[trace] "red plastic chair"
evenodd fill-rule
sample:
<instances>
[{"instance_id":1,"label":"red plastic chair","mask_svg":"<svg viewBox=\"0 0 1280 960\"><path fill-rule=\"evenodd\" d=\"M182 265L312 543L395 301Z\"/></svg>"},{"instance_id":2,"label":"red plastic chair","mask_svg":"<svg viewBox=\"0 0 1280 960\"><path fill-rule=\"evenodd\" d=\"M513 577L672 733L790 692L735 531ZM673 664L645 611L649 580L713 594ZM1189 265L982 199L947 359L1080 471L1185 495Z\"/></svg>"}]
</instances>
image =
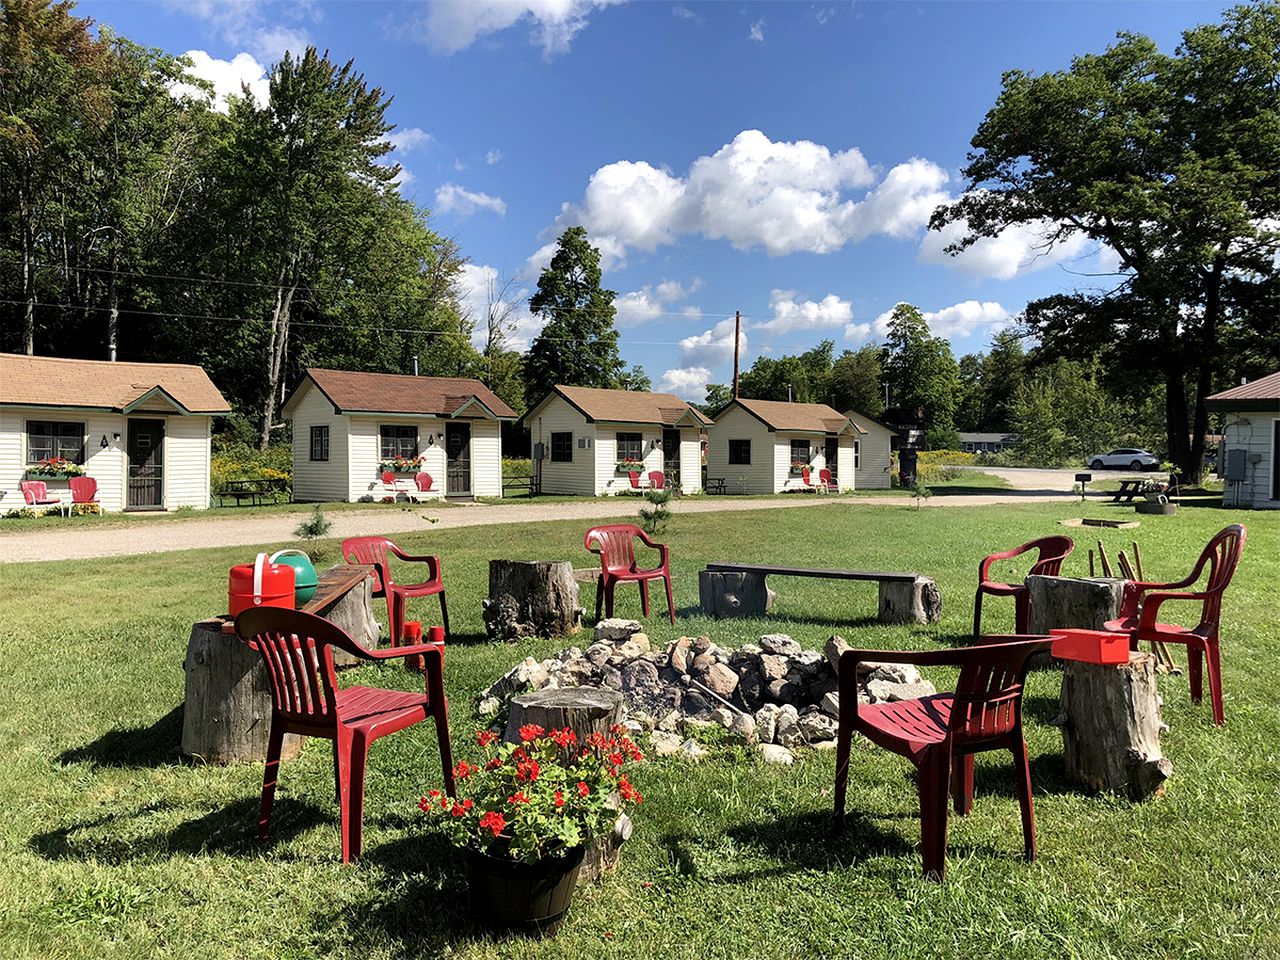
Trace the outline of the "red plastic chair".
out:
<instances>
[{"instance_id":1,"label":"red plastic chair","mask_svg":"<svg viewBox=\"0 0 1280 960\"><path fill-rule=\"evenodd\" d=\"M1222 597L1233 576L1242 555L1247 532L1245 525L1233 524L1220 531L1204 549L1190 575L1180 581L1169 583L1130 581L1125 584L1120 617L1103 625L1105 630L1131 634L1131 647L1136 650L1140 641L1184 644L1188 651L1188 668L1191 698L1194 703L1202 702L1204 659L1207 663L1213 719L1217 726L1225 723L1220 660L1219 637ZM1157 621L1161 606L1167 601L1195 601L1201 604L1199 624L1192 628ZM1209 569L1204 590L1197 592L1184 592L1183 588L1193 587L1200 579L1207 564Z\"/></svg>"},{"instance_id":2,"label":"red plastic chair","mask_svg":"<svg viewBox=\"0 0 1280 960\"><path fill-rule=\"evenodd\" d=\"M374 740L432 717L435 723L447 794L456 795L443 680L443 648L441 628L431 628L436 640L392 650L367 650L327 620L307 613L280 608L257 607L242 612L234 621L238 637L262 655L273 704L259 818L259 839L267 840L284 734L289 733L334 740L335 785L340 811L343 863L361 856L365 769L369 749ZM425 663L425 694L358 686L337 688L331 646L366 660L383 660L419 655Z\"/></svg>"},{"instance_id":3,"label":"red plastic chair","mask_svg":"<svg viewBox=\"0 0 1280 960\"><path fill-rule=\"evenodd\" d=\"M652 489L660 490L664 488L665 482L665 477L663 472L659 471L651 471L648 474L649 487Z\"/></svg>"},{"instance_id":4,"label":"red plastic chair","mask_svg":"<svg viewBox=\"0 0 1280 960\"><path fill-rule=\"evenodd\" d=\"M618 582L639 581L644 616L650 616L648 581L661 578L665 583L670 622L675 623L673 597L667 545L653 542L638 526L626 524L595 526L586 532L584 543L586 549L600 556L602 568L597 582L596 603L596 620L601 619L602 600L606 617L612 617L614 610L614 590ZM634 540L659 551L659 565L652 568L640 568L636 560Z\"/></svg>"},{"instance_id":5,"label":"red plastic chair","mask_svg":"<svg viewBox=\"0 0 1280 960\"><path fill-rule=\"evenodd\" d=\"M1029 657L1050 648L1052 641L1049 637L992 636L981 645L960 649L915 652L845 651L839 659L839 728L837 744L835 790L835 826L838 833L843 827L852 735L856 730L878 745L907 758L918 768L924 877L939 880L944 877L949 792L957 814L965 815L973 808L973 754L994 749L1011 750L1022 817L1025 859L1032 860L1037 854L1030 770L1022 726L1022 695ZM961 667L956 692L900 701L863 705L858 702L857 665L866 661Z\"/></svg>"},{"instance_id":6,"label":"red plastic chair","mask_svg":"<svg viewBox=\"0 0 1280 960\"><path fill-rule=\"evenodd\" d=\"M388 606L389 631L392 646L398 646L403 630L407 599L438 594L445 635L449 636L449 626L442 574L442 565L439 556L414 556L406 554L391 541L381 537L353 537L344 540L342 546L343 557L347 562L373 565L375 569L374 597L386 597ZM407 562L422 562L428 565L428 580L415 584L397 584L392 580L389 555Z\"/></svg>"},{"instance_id":7,"label":"red plastic chair","mask_svg":"<svg viewBox=\"0 0 1280 960\"><path fill-rule=\"evenodd\" d=\"M838 492L838 486L835 482L832 474L829 469L823 468L819 470L819 486L829 492Z\"/></svg>"},{"instance_id":8,"label":"red plastic chair","mask_svg":"<svg viewBox=\"0 0 1280 960\"><path fill-rule=\"evenodd\" d=\"M30 506L57 506L61 512L65 506L59 496L49 496L46 481L27 480L20 482L20 488L26 504Z\"/></svg>"},{"instance_id":9,"label":"red plastic chair","mask_svg":"<svg viewBox=\"0 0 1280 960\"><path fill-rule=\"evenodd\" d=\"M976 640L980 636L982 604L984 594L996 596L1011 596L1015 598L1015 633L1024 635L1029 629L1031 606L1029 591L1025 584L1013 584L990 580L990 568L998 561L1010 559L1035 549L1039 555L1027 575L1059 575L1064 559L1074 550L1074 540L1065 536L1051 536L1032 541L1012 550L987 556L980 564L979 583L975 596L973 635Z\"/></svg>"},{"instance_id":10,"label":"red plastic chair","mask_svg":"<svg viewBox=\"0 0 1280 960\"><path fill-rule=\"evenodd\" d=\"M81 505L91 505L97 508L98 515L102 513L101 505L97 497L97 482L94 478L86 476L77 476L69 479L69 487L72 497L72 506Z\"/></svg>"}]
</instances>

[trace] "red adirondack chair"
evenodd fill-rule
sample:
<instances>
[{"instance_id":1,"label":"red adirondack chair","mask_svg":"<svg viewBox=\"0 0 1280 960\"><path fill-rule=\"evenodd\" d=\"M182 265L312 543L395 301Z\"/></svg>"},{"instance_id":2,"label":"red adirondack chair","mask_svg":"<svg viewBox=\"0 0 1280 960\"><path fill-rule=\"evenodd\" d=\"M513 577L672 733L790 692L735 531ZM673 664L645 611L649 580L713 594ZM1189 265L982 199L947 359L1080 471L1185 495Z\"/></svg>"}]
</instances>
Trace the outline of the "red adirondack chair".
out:
<instances>
[{"instance_id":1,"label":"red adirondack chair","mask_svg":"<svg viewBox=\"0 0 1280 960\"><path fill-rule=\"evenodd\" d=\"M924 877L940 880L944 877L949 791L957 814L968 814L973 802L973 756L978 752L1002 748L1012 751L1017 791L1021 809L1025 859L1035 859L1036 842L1030 772L1022 726L1022 698L1028 658L1051 647L1049 637L990 636L983 644L961 649L910 652L844 651L839 660L839 726L836 760L835 797L835 825L837 832L843 827L852 735L856 730L878 745L908 758L918 769ZM961 667L956 691L909 700L860 705L857 696L857 665L866 661Z\"/></svg>"},{"instance_id":2,"label":"red adirondack chair","mask_svg":"<svg viewBox=\"0 0 1280 960\"><path fill-rule=\"evenodd\" d=\"M998 561L1010 559L1033 550L1037 551L1037 558L1027 575L1059 575L1064 559L1074 550L1074 540L1065 536L1051 536L1032 541L1012 550L990 555L982 560L979 571L979 583L975 596L973 636L976 640L980 636L982 603L984 594L996 596L1011 596L1015 598L1015 633L1024 635L1029 629L1031 606L1028 588L1023 583L1009 583L994 581L990 578L991 567Z\"/></svg>"},{"instance_id":3,"label":"red adirondack chair","mask_svg":"<svg viewBox=\"0 0 1280 960\"><path fill-rule=\"evenodd\" d=\"M665 477L663 471L652 471L648 473L649 485L651 489L662 490L665 485Z\"/></svg>"},{"instance_id":4,"label":"red adirondack chair","mask_svg":"<svg viewBox=\"0 0 1280 960\"><path fill-rule=\"evenodd\" d=\"M1191 699L1197 704L1202 701L1203 671L1202 657L1207 663L1213 719L1216 726L1225 724L1220 658L1219 637L1222 597L1239 563L1246 538L1246 526L1234 523L1216 534L1202 552L1191 574L1182 580L1169 583L1130 581L1125 584L1120 617L1103 625L1107 631L1130 633L1132 650L1142 641L1185 644L1188 651L1188 669ZM1201 604L1198 624L1191 628L1157 621L1162 604L1170 601L1195 601ZM1185 592L1184 588L1192 587L1199 582L1207 564L1209 571L1203 591Z\"/></svg>"},{"instance_id":5,"label":"red adirondack chair","mask_svg":"<svg viewBox=\"0 0 1280 960\"><path fill-rule=\"evenodd\" d=\"M668 546L652 541L638 526L627 524L596 526L587 531L583 542L586 549L600 556L602 569L597 582L596 603L596 620L600 619L603 600L605 616L612 617L614 609L614 590L617 583L627 581L639 581L644 616L649 616L648 581L661 578L665 583L670 622L675 623ZM659 551L659 565L652 568L640 568L636 560L634 540Z\"/></svg>"},{"instance_id":6,"label":"red adirondack chair","mask_svg":"<svg viewBox=\"0 0 1280 960\"><path fill-rule=\"evenodd\" d=\"M97 482L94 478L86 476L77 476L69 478L69 487L72 498L72 507L83 504L96 507L98 514L102 513L101 505L97 497Z\"/></svg>"},{"instance_id":7,"label":"red adirondack chair","mask_svg":"<svg viewBox=\"0 0 1280 960\"><path fill-rule=\"evenodd\" d=\"M380 537L354 537L343 540L342 553L347 562L373 565L376 570L373 597L387 597L389 630L392 646L398 645L403 631L407 599L438 594L445 634L449 636L449 626L442 574L442 565L439 556L413 556L405 553L388 539ZM391 577L390 556L409 562L422 562L428 565L428 580L415 584L397 584Z\"/></svg>"},{"instance_id":8,"label":"red adirondack chair","mask_svg":"<svg viewBox=\"0 0 1280 960\"><path fill-rule=\"evenodd\" d=\"M335 783L340 812L343 863L361 856L365 769L370 745L378 738L406 728L431 717L435 723L447 794L456 795L443 680L443 630L432 627L433 641L388 650L368 650L351 639L343 630L321 617L283 608L260 607L247 609L235 619L238 638L262 655L272 699L272 713L259 817L259 839L268 839L283 737L287 732L333 740ZM419 655L425 663L425 694L358 686L338 689L330 647L373 661Z\"/></svg>"},{"instance_id":9,"label":"red adirondack chair","mask_svg":"<svg viewBox=\"0 0 1280 960\"><path fill-rule=\"evenodd\" d=\"M25 503L30 506L57 506L61 511L64 505L60 497L54 496L49 496L46 481L25 480L20 482L20 489L23 495Z\"/></svg>"}]
</instances>

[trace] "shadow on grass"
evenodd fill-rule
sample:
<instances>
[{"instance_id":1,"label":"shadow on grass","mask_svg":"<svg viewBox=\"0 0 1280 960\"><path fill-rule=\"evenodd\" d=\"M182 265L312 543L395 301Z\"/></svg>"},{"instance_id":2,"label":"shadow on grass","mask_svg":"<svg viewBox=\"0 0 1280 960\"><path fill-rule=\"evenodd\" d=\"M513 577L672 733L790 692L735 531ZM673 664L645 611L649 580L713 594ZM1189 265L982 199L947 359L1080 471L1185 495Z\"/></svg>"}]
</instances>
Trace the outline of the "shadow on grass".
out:
<instances>
[{"instance_id":1,"label":"shadow on grass","mask_svg":"<svg viewBox=\"0 0 1280 960\"><path fill-rule=\"evenodd\" d=\"M147 833L138 831L150 820L162 817L171 808L164 804L146 806L129 813L114 813L75 823L31 837L27 846L46 859L119 863L176 856L219 854L234 856L256 856L279 840L288 839L319 824L332 823L335 857L340 849L337 814L309 802L278 796L273 809L271 840L264 845L257 840L258 799L257 795L236 800L229 805L162 830Z\"/></svg>"},{"instance_id":2,"label":"shadow on grass","mask_svg":"<svg viewBox=\"0 0 1280 960\"><path fill-rule=\"evenodd\" d=\"M65 751L56 760L62 764L88 763L94 768L146 768L181 763L179 747L182 733L183 707L179 704L156 722L146 727L110 730L88 744Z\"/></svg>"}]
</instances>

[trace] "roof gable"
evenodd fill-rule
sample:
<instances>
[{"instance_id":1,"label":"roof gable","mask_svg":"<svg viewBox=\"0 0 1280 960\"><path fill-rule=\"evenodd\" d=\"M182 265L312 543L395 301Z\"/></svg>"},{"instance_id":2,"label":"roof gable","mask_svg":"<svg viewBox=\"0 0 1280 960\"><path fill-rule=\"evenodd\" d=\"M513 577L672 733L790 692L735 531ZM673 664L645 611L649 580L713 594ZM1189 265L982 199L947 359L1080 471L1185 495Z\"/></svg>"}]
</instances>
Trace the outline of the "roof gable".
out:
<instances>
[{"instance_id":1,"label":"roof gable","mask_svg":"<svg viewBox=\"0 0 1280 960\"><path fill-rule=\"evenodd\" d=\"M181 414L216 415L230 413L230 408L203 368L195 365L120 361L99 361L0 353L0 405L47 406L96 409L129 412L142 403L159 397Z\"/></svg>"},{"instance_id":2,"label":"roof gable","mask_svg":"<svg viewBox=\"0 0 1280 960\"><path fill-rule=\"evenodd\" d=\"M667 427L708 425L711 421L688 403L672 394L558 385L525 415L526 420L544 407L549 400L558 396L580 413L590 422L606 422L629 423Z\"/></svg>"},{"instance_id":3,"label":"roof gable","mask_svg":"<svg viewBox=\"0 0 1280 960\"><path fill-rule=\"evenodd\" d=\"M291 414L308 383L313 383L340 414L359 413L417 415L444 417L478 414L492 419L513 420L518 415L479 380L467 378L427 377L409 375L307 368L306 378L295 390L285 405L286 416Z\"/></svg>"},{"instance_id":4,"label":"roof gable","mask_svg":"<svg viewBox=\"0 0 1280 960\"><path fill-rule=\"evenodd\" d=\"M1280 371L1248 383L1243 384L1212 395L1205 399L1208 408L1223 411L1233 411L1263 408L1270 403L1280 402Z\"/></svg>"},{"instance_id":5,"label":"roof gable","mask_svg":"<svg viewBox=\"0 0 1280 960\"><path fill-rule=\"evenodd\" d=\"M717 421L736 405L750 414L773 431L830 434L850 433L861 434L867 433L859 425L826 404L800 403L736 398L717 417Z\"/></svg>"}]
</instances>

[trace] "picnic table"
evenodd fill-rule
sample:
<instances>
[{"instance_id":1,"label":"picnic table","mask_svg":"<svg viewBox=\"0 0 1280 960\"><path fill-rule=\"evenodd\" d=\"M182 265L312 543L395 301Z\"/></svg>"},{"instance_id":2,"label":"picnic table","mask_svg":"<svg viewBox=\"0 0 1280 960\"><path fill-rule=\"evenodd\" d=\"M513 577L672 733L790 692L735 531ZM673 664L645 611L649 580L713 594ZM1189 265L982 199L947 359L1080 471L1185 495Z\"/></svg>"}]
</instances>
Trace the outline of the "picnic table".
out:
<instances>
[{"instance_id":1,"label":"picnic table","mask_svg":"<svg viewBox=\"0 0 1280 960\"><path fill-rule=\"evenodd\" d=\"M727 493L727 480L724 478L708 478L705 487L707 493L712 494L723 494Z\"/></svg>"},{"instance_id":2,"label":"picnic table","mask_svg":"<svg viewBox=\"0 0 1280 960\"><path fill-rule=\"evenodd\" d=\"M1115 503L1130 503L1143 492L1143 486L1147 481L1143 479L1121 479L1119 488L1108 502Z\"/></svg>"},{"instance_id":3,"label":"picnic table","mask_svg":"<svg viewBox=\"0 0 1280 960\"><path fill-rule=\"evenodd\" d=\"M524 490L531 496L540 494L540 482L532 475L523 476L505 477L502 484L504 494L507 489L520 490Z\"/></svg>"},{"instance_id":4,"label":"picnic table","mask_svg":"<svg viewBox=\"0 0 1280 960\"><path fill-rule=\"evenodd\" d=\"M224 490L217 494L223 505L227 499L235 499L235 506L242 506L247 499L253 506L260 505L269 497L271 503L277 502L277 497L287 493L287 479L282 477L276 478L255 478L226 481Z\"/></svg>"}]
</instances>

